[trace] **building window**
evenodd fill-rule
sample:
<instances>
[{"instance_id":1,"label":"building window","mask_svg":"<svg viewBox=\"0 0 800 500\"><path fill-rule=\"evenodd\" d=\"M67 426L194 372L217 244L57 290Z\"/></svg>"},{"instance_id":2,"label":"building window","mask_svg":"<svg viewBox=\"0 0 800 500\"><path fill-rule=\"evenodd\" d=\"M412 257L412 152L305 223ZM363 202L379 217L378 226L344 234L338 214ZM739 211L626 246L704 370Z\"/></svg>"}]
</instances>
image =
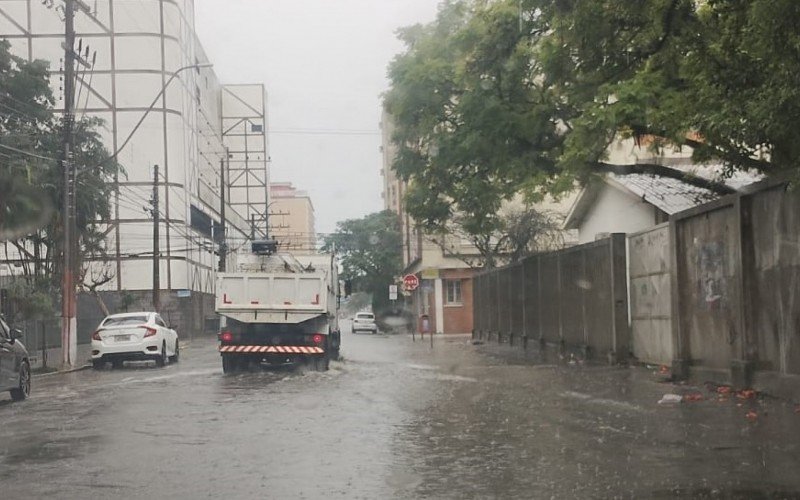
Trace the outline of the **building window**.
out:
<instances>
[{"instance_id":1,"label":"building window","mask_svg":"<svg viewBox=\"0 0 800 500\"><path fill-rule=\"evenodd\" d=\"M446 305L461 305L462 303L461 280L445 280L446 294Z\"/></svg>"}]
</instances>

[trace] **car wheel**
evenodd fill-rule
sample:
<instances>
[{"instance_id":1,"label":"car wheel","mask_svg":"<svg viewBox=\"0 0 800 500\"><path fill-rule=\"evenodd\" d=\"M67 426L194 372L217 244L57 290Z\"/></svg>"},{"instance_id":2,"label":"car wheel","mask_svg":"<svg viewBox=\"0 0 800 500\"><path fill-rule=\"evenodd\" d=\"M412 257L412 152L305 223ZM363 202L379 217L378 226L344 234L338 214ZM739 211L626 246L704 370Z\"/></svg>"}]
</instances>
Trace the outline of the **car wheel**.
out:
<instances>
[{"instance_id":1,"label":"car wheel","mask_svg":"<svg viewBox=\"0 0 800 500\"><path fill-rule=\"evenodd\" d=\"M170 364L171 363L177 363L179 360L180 349L179 346L179 342L176 338L175 344L175 348L174 355L169 357Z\"/></svg>"},{"instance_id":2,"label":"car wheel","mask_svg":"<svg viewBox=\"0 0 800 500\"><path fill-rule=\"evenodd\" d=\"M30 367L27 362L23 362L20 367L19 376L18 388L13 389L9 392L14 401L21 401L29 397L31 389L31 378Z\"/></svg>"},{"instance_id":3,"label":"car wheel","mask_svg":"<svg viewBox=\"0 0 800 500\"><path fill-rule=\"evenodd\" d=\"M105 362L101 360L92 360L92 368L96 370L100 370L104 368Z\"/></svg>"},{"instance_id":4,"label":"car wheel","mask_svg":"<svg viewBox=\"0 0 800 500\"><path fill-rule=\"evenodd\" d=\"M168 357L167 359L166 343L164 341L162 344L162 348L160 354L156 359L156 365L159 367L163 367L165 366L167 362Z\"/></svg>"}]
</instances>

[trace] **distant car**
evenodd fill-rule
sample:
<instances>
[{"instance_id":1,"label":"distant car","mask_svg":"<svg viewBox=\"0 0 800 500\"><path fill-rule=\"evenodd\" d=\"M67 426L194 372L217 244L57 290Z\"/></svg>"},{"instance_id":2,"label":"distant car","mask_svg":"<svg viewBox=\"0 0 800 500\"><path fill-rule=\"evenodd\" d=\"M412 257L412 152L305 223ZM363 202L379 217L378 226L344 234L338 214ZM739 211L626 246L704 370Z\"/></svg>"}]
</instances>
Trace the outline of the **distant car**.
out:
<instances>
[{"instance_id":1,"label":"distant car","mask_svg":"<svg viewBox=\"0 0 800 500\"><path fill-rule=\"evenodd\" d=\"M375 318L374 313L360 312L355 314L354 319L353 317L351 332L353 333L362 332L369 332L373 334L377 333L378 328L375 322Z\"/></svg>"},{"instance_id":2,"label":"distant car","mask_svg":"<svg viewBox=\"0 0 800 500\"><path fill-rule=\"evenodd\" d=\"M168 361L174 363L179 360L179 341L177 333L169 327L159 314L152 312L138 312L132 313L117 314L106 317L92 336L91 347L92 366L96 369L102 368L106 362L111 362L114 368L120 368L125 361L154 360L158 366L164 366Z\"/></svg>"},{"instance_id":3,"label":"distant car","mask_svg":"<svg viewBox=\"0 0 800 500\"><path fill-rule=\"evenodd\" d=\"M11 329L2 317L0 317L0 390L8 390L13 400L18 401L24 400L30 395L31 387L31 376L28 352L20 340L21 332L16 329Z\"/></svg>"}]
</instances>

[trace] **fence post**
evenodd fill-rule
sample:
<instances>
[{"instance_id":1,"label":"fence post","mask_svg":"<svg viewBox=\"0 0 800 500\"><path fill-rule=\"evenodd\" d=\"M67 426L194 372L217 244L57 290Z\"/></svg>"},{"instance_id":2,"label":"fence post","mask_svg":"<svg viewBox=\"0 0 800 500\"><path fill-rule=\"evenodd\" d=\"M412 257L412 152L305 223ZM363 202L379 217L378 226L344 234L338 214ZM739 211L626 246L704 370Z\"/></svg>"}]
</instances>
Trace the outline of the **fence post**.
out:
<instances>
[{"instance_id":1,"label":"fence post","mask_svg":"<svg viewBox=\"0 0 800 500\"><path fill-rule=\"evenodd\" d=\"M613 233L610 239L612 281L613 353L614 359L609 361L622 362L627 361L630 350L630 334L628 322L627 291L627 259L625 247L626 239L626 233Z\"/></svg>"},{"instance_id":2,"label":"fence post","mask_svg":"<svg viewBox=\"0 0 800 500\"><path fill-rule=\"evenodd\" d=\"M737 243L735 251L736 259L734 264L737 268L736 297L739 303L737 321L737 327L741 335L741 346L737 358L731 359L731 381L735 387L748 387L752 386L755 368L755 359L757 355L757 331L753 328L754 306L749 296L749 290L753 290L756 285L753 275L755 271L755 243L752 239L752 197L740 194L735 199L734 206L736 221L734 228Z\"/></svg>"},{"instance_id":3,"label":"fence post","mask_svg":"<svg viewBox=\"0 0 800 500\"><path fill-rule=\"evenodd\" d=\"M527 316L527 297L526 293L527 287L527 274L526 272L528 259L524 259L520 264L522 280L521 281L521 298L520 302L522 310L521 312L522 316L522 334L523 350L527 350L528 339Z\"/></svg>"},{"instance_id":4,"label":"fence post","mask_svg":"<svg viewBox=\"0 0 800 500\"><path fill-rule=\"evenodd\" d=\"M542 303L541 305L542 297L541 262L541 255L537 255L536 259L537 263L537 302L536 306L537 316L537 321L538 339L541 348L545 348L545 336L543 331L542 318Z\"/></svg>"},{"instance_id":5,"label":"fence post","mask_svg":"<svg viewBox=\"0 0 800 500\"><path fill-rule=\"evenodd\" d=\"M688 339L682 325L682 295L681 286L685 279L681 272L679 264L681 260L680 256L681 250L679 231L679 219L674 216L670 216L669 223L669 251L671 263L670 276L671 302L671 326L673 353L673 357L671 369L672 377L676 380L686 380L689 376L690 355Z\"/></svg>"},{"instance_id":6,"label":"fence post","mask_svg":"<svg viewBox=\"0 0 800 500\"><path fill-rule=\"evenodd\" d=\"M556 253L557 273L557 299L556 304L558 304L557 310L558 330L558 335L559 341L563 347L564 342L562 312L560 304L563 299L562 288L562 275L561 252Z\"/></svg>"}]
</instances>

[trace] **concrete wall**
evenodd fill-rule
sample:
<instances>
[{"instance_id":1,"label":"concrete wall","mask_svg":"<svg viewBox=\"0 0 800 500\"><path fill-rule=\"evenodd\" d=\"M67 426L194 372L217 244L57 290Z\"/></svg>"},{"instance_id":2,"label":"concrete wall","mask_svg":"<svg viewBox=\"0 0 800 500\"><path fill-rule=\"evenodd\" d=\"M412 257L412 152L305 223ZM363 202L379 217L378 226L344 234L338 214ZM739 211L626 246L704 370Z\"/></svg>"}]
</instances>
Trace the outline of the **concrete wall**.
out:
<instances>
[{"instance_id":1,"label":"concrete wall","mask_svg":"<svg viewBox=\"0 0 800 500\"><path fill-rule=\"evenodd\" d=\"M743 214L743 240L749 243L743 247L743 261L748 272L745 276L744 286L747 291L745 323L751 334L746 337L745 357L754 360L760 369L777 372L783 375L800 375L800 195L796 192L789 192L782 186L776 186L744 198L741 203Z\"/></svg>"},{"instance_id":2,"label":"concrete wall","mask_svg":"<svg viewBox=\"0 0 800 500\"><path fill-rule=\"evenodd\" d=\"M671 216L670 222L629 236L627 260L624 234L560 251L532 256L519 265L477 274L474 284L475 337L506 340L519 337L588 348L597 354L613 353L621 357L630 350L639 361L667 364L671 361L673 374L679 378L693 375L730 381L736 386L751 386L797 397L800 393L800 194L782 183L768 181L747 190ZM630 336L628 330L627 289L630 289Z\"/></svg>"},{"instance_id":3,"label":"concrete wall","mask_svg":"<svg viewBox=\"0 0 800 500\"><path fill-rule=\"evenodd\" d=\"M672 241L670 246L673 269L671 273L674 371L682 376L698 371L727 374L735 384L742 385L778 378L783 381L800 375L800 194L789 190L783 183L765 182L746 193L733 195L676 215L670 219Z\"/></svg>"},{"instance_id":4,"label":"concrete wall","mask_svg":"<svg viewBox=\"0 0 800 500\"><path fill-rule=\"evenodd\" d=\"M515 265L481 273L475 281L474 308L476 312L475 335L480 338L507 339L511 342L521 341L524 346L530 340L584 349L597 357L625 359L630 349L627 316L627 294L625 236L620 233L599 241L545 254L534 255Z\"/></svg>"},{"instance_id":5,"label":"concrete wall","mask_svg":"<svg viewBox=\"0 0 800 500\"><path fill-rule=\"evenodd\" d=\"M731 200L726 200L692 216L683 217L674 221L676 252L676 271L678 282L679 317L677 325L684 339L679 354L683 359L691 359L693 364L714 370L725 370L729 368L733 359L739 358L742 347L742 331L740 315L742 305L738 287L739 280L737 211Z\"/></svg>"},{"instance_id":6,"label":"concrete wall","mask_svg":"<svg viewBox=\"0 0 800 500\"><path fill-rule=\"evenodd\" d=\"M630 313L633 353L637 360L648 363L669 364L673 358L671 310L671 285L670 281L671 263L669 248L670 231L669 224L662 224L648 230L628 236L628 244Z\"/></svg>"}]
</instances>

